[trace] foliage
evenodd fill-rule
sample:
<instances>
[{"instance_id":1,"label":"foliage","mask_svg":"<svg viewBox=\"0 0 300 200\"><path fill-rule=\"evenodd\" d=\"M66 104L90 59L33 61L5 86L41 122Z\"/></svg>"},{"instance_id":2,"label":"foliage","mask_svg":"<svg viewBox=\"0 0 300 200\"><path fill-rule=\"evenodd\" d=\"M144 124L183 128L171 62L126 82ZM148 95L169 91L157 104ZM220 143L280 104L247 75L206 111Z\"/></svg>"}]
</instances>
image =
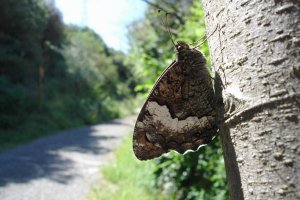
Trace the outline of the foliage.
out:
<instances>
[{"instance_id":1,"label":"foliage","mask_svg":"<svg viewBox=\"0 0 300 200\"><path fill-rule=\"evenodd\" d=\"M217 137L211 144L202 148L196 152L190 152L183 156L175 152L172 152L165 156L164 156L157 160L158 169L155 172L157 178L156 186L167 195L173 196L177 199L228 199L228 195L226 190L226 186L223 157L221 157L220 144Z\"/></svg>"},{"instance_id":2,"label":"foliage","mask_svg":"<svg viewBox=\"0 0 300 200\"><path fill-rule=\"evenodd\" d=\"M46 25L48 18L47 6L43 1L37 0L29 1L9 0L0 2L0 11L1 15L0 22L0 59L1 73L6 75L15 82L30 82L33 74L42 58L42 46L41 46L44 28Z\"/></svg>"},{"instance_id":3,"label":"foliage","mask_svg":"<svg viewBox=\"0 0 300 200\"><path fill-rule=\"evenodd\" d=\"M167 197L177 199L228 199L228 194L226 184L224 165L219 140L215 139L212 143L196 152L183 156L173 152L157 160L157 168L154 172L156 176L156 188L164 193ZM161 30L162 24L157 22L153 15L157 18L157 14L153 14L154 12L149 9L144 21L133 24L131 28L131 37L132 45L131 56L136 60L135 71L137 76L144 77L145 83L137 86L137 91L149 91L155 80L166 66L168 66L174 58L171 54L175 54L170 50L171 40L166 31ZM171 14L170 21L168 24L170 31L177 40L182 40L189 43L195 42L205 34L204 15L199 1L195 1L190 8L184 15L183 24L176 22ZM201 47L201 51L209 58L209 52L207 44L205 42ZM146 35L140 30L148 30Z\"/></svg>"},{"instance_id":4,"label":"foliage","mask_svg":"<svg viewBox=\"0 0 300 200\"><path fill-rule=\"evenodd\" d=\"M6 113L8 114L1 116L0 127L1 127L5 128L12 127L20 120L17 118L21 118L20 113L21 110L24 110L24 91L21 85L18 84L12 85L8 79L4 76L0 76L0 97L1 95L0 102L0 113ZM10 103L14 101L14 104Z\"/></svg>"},{"instance_id":5,"label":"foliage","mask_svg":"<svg viewBox=\"0 0 300 200\"><path fill-rule=\"evenodd\" d=\"M60 13L52 6L47 4L44 0L8 0L0 2L0 96L0 149L2 150L47 134L56 130L96 123L100 121L122 116L132 112L134 105L132 91L136 84L132 78L131 65L125 65L125 55L109 48L105 45L101 38L88 28L70 27L63 24Z\"/></svg>"},{"instance_id":6,"label":"foliage","mask_svg":"<svg viewBox=\"0 0 300 200\"><path fill-rule=\"evenodd\" d=\"M0 146L2 150L12 146L44 135L59 129L97 123L99 121L121 116L132 111L135 105L132 101L134 95L145 94L149 91L155 80L166 66L170 64L175 58L170 37L166 30L168 26L174 38L190 42L194 41L204 34L203 13L197 0L191 7L191 1L174 0L152 1L155 5L159 5L171 13L168 18L161 16L166 25L162 25L161 21L155 9L149 8L144 20L134 23L130 28L129 34L132 47L128 56L107 47L99 36L90 29L63 25L59 12L43 0L8 0L0 2L0 115ZM163 198L156 194L157 190L165 194L165 198L181 199L190 199L201 198L210 199L227 197L224 170L218 139L212 144L196 153L192 153L182 156L172 153L153 162L141 163L132 156L132 152L128 152L129 146L122 146L117 154L118 158L114 166L107 167L104 171L105 176L110 182L108 187L102 191L113 191L118 198L131 199L143 197L150 199ZM208 49L204 44L201 49L208 56ZM106 198L115 198L116 196Z\"/></svg>"},{"instance_id":7,"label":"foliage","mask_svg":"<svg viewBox=\"0 0 300 200\"><path fill-rule=\"evenodd\" d=\"M131 145L131 137L126 137L122 144L116 152L116 161L112 164L106 165L102 170L104 180L103 183L93 188L93 189L88 199L91 200L111 200L116 200L114 199L123 200L141 200L139 199L148 200L155 200L162 199L162 196L156 193L153 187L155 181L155 177L152 171L156 164L152 161L142 162L137 160L133 154L132 150L130 152L129 149L132 149Z\"/></svg>"}]
</instances>

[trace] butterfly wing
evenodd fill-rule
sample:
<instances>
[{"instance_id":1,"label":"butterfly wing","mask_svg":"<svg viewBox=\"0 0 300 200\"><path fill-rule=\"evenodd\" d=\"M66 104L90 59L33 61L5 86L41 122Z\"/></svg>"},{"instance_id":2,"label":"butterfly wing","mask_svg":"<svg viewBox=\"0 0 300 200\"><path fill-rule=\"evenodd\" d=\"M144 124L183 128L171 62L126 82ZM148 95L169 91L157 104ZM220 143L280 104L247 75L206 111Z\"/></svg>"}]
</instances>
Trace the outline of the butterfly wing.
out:
<instances>
[{"instance_id":1,"label":"butterfly wing","mask_svg":"<svg viewBox=\"0 0 300 200\"><path fill-rule=\"evenodd\" d=\"M133 138L133 147L136 157L141 160L151 159L159 156L173 149L180 153L184 153L188 150L196 150L200 145L209 143L216 132L216 123L214 105L214 93L209 73L205 65L205 60L203 56L194 58L193 54L188 54L194 59L181 60L173 62L162 74L154 86L139 115L135 126Z\"/></svg>"}]
</instances>

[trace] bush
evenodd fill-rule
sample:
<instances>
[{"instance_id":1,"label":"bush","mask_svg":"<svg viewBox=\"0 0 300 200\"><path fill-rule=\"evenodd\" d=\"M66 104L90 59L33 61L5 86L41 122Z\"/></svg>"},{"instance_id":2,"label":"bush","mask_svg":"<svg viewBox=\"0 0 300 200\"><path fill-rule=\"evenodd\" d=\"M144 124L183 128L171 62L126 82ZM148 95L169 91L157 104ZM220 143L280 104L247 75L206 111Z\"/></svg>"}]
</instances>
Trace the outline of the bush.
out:
<instances>
[{"instance_id":1,"label":"bush","mask_svg":"<svg viewBox=\"0 0 300 200\"><path fill-rule=\"evenodd\" d=\"M0 126L2 129L6 129L14 127L16 124L20 123L23 117L23 115L22 111L26 109L25 100L24 89L21 85L17 84L12 84L6 77L2 76L0 76L0 112L1 113L0 118Z\"/></svg>"}]
</instances>

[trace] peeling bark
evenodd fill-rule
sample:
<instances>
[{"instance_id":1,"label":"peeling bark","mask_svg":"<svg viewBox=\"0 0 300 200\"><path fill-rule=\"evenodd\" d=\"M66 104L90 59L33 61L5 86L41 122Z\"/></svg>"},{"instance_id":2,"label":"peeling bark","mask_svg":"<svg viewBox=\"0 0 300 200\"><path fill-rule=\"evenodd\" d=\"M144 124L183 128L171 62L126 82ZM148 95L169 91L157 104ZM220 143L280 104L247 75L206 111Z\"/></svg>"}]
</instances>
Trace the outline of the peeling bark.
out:
<instances>
[{"instance_id":1,"label":"peeling bark","mask_svg":"<svg viewBox=\"0 0 300 200\"><path fill-rule=\"evenodd\" d=\"M235 0L202 0L205 11L205 18L208 35L219 25L219 30L209 38L209 43L212 62L217 73L220 77L225 88L223 92L223 98L226 98L227 108L224 122L221 126L221 138L231 199L300 199L300 183L299 174L300 162L299 158L300 152L299 142L300 130L300 19L300 0L245 0L241 1Z\"/></svg>"}]
</instances>

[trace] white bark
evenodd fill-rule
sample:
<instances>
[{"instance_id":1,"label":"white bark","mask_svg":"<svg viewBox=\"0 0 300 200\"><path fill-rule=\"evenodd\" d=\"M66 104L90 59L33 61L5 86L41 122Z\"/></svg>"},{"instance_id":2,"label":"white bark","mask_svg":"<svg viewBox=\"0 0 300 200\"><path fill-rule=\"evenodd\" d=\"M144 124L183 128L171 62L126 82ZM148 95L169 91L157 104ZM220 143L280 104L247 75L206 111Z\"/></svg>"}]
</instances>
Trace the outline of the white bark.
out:
<instances>
[{"instance_id":1,"label":"white bark","mask_svg":"<svg viewBox=\"0 0 300 200\"><path fill-rule=\"evenodd\" d=\"M210 51L213 65L225 86L224 92L230 96L226 101L232 104L225 117L225 123L221 125L221 136L230 194L232 199L300 199L300 162L299 158L300 152L299 142L300 130L300 11L300 0L245 0L241 1L235 0L203 0L208 35L219 25L219 30L209 38Z\"/></svg>"}]
</instances>

